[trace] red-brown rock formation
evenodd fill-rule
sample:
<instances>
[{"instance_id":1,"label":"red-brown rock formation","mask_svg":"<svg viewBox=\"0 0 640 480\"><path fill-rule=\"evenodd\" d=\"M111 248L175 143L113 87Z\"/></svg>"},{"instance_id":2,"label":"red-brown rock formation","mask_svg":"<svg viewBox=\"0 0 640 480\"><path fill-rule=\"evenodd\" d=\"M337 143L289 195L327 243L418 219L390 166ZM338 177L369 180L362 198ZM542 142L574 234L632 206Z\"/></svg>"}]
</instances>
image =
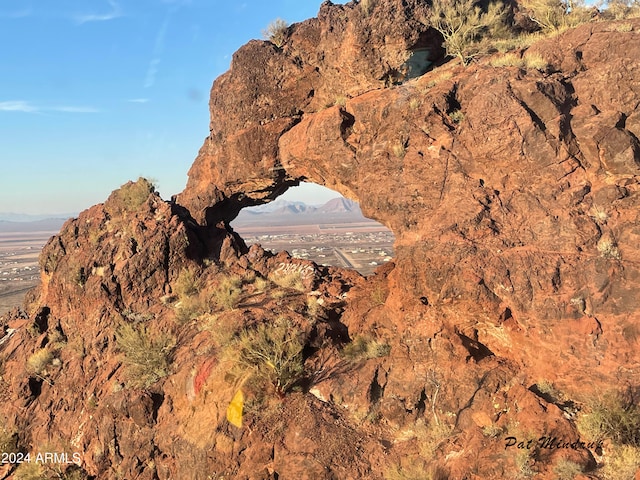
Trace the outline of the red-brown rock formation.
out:
<instances>
[{"instance_id":1,"label":"red-brown rock formation","mask_svg":"<svg viewBox=\"0 0 640 480\"><path fill-rule=\"evenodd\" d=\"M42 252L43 282L28 302L29 320L10 319L0 354L7 407L2 408L5 426L25 452L61 441L81 453L84 472L97 478L475 478L558 477L559 467L570 465L598 479L597 462L608 462L607 448L553 448L527 440L548 437L572 442L579 438L576 422L582 408L608 390L638 395L640 284L637 217L640 164L640 21L590 23L535 43L525 54L541 56L546 68L494 67L484 58L465 69L447 63L414 80L403 78L403 65L413 48L430 46L438 59L437 37L423 22L425 5L418 1L380 0L368 11L360 4L322 4L318 18L289 27L283 47L253 40L235 54L230 71L215 81L211 94L211 132L191 169L187 188L169 205L151 192L132 209L121 206L131 185L69 223ZM302 180L323 184L359 201L364 214L387 225L396 235L396 259L369 278L247 248L227 225L244 206L267 202ZM228 424L224 414L240 382L223 355L224 333L275 321L284 315L303 340L306 375L293 391L271 401L251 385L243 429ZM169 375L140 389L129 385L115 337L118 325L142 325L174 336ZM185 316L187 302L175 298L185 271L200 274L200 290L214 295L230 274L243 278L240 305L228 311ZM299 272L304 283L275 296L247 278L272 278L288 271ZM55 358L41 371L25 360L41 349L53 350ZM512 437L523 444L505 448Z\"/></svg>"}]
</instances>

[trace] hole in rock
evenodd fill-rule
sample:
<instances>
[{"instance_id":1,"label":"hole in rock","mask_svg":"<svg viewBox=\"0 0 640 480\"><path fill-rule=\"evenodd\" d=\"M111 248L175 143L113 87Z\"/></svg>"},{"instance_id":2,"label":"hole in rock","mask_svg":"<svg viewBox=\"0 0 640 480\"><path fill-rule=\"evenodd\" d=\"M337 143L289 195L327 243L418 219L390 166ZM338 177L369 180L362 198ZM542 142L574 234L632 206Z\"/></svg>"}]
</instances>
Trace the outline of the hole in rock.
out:
<instances>
[{"instance_id":1,"label":"hole in rock","mask_svg":"<svg viewBox=\"0 0 640 480\"><path fill-rule=\"evenodd\" d=\"M299 186L291 188L272 203L243 209L230 226L240 234L248 245L259 243L265 249L275 252L286 250L294 257L311 260L318 264L352 268L364 275L369 275L379 266L389 261L393 256L394 237L392 232L383 225L363 216L358 203L345 198L339 193L313 183L303 183Z\"/></svg>"}]
</instances>

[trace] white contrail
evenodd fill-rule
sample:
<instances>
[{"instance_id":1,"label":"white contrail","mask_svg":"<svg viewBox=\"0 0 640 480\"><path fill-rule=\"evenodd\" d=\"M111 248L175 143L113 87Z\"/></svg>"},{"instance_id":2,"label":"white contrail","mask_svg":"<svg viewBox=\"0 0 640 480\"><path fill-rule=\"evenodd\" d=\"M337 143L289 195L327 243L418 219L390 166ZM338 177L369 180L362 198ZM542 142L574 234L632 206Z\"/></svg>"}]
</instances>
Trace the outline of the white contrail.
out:
<instances>
[{"instance_id":1,"label":"white contrail","mask_svg":"<svg viewBox=\"0 0 640 480\"><path fill-rule=\"evenodd\" d=\"M151 88L155 83L162 54L164 50L164 43L166 34L168 27L171 14L169 10L156 36L151 60L148 67L144 84L144 88Z\"/></svg>"},{"instance_id":2,"label":"white contrail","mask_svg":"<svg viewBox=\"0 0 640 480\"><path fill-rule=\"evenodd\" d=\"M49 111L69 113L99 113L100 110L90 106L75 106L63 105L50 107L46 107L35 105L31 102L19 100L20 101L6 101L0 102L0 112L11 112L34 113L43 113Z\"/></svg>"},{"instance_id":3,"label":"white contrail","mask_svg":"<svg viewBox=\"0 0 640 480\"><path fill-rule=\"evenodd\" d=\"M74 18L78 24L83 24L89 22L93 22L108 21L117 18L121 17L123 15L120 6L113 0L107 0L113 11L103 14L96 14L76 15Z\"/></svg>"}]
</instances>

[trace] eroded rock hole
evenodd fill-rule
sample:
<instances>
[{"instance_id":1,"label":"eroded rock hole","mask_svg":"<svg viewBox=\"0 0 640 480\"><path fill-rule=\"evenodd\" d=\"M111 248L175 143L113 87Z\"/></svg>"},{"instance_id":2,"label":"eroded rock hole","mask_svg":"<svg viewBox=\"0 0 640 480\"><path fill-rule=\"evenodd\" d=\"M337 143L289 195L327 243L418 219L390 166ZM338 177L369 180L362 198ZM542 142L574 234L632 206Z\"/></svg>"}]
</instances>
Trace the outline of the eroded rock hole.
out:
<instances>
[{"instance_id":1,"label":"eroded rock hole","mask_svg":"<svg viewBox=\"0 0 640 480\"><path fill-rule=\"evenodd\" d=\"M43 380L39 378L30 377L28 381L28 387L30 394L30 396L34 398L34 399L40 396L42 390L42 386Z\"/></svg>"},{"instance_id":2,"label":"eroded rock hole","mask_svg":"<svg viewBox=\"0 0 640 480\"><path fill-rule=\"evenodd\" d=\"M311 260L320 265L329 265L355 269L363 275L368 275L374 272L377 267L393 259L394 234L382 224L363 216L358 204L341 196L338 192L310 183L304 183L297 187L291 188L274 202L256 207L244 208L231 225L243 238L247 244L261 244L263 248L276 252L287 251L294 257Z\"/></svg>"}]
</instances>

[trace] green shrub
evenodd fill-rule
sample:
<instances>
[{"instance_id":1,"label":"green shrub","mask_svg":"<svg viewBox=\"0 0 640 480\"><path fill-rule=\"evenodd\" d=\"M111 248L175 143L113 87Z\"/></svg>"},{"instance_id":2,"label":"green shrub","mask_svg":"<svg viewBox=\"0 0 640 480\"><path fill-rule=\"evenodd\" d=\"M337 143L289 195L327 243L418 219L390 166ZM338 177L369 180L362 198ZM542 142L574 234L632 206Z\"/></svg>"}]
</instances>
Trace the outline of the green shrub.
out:
<instances>
[{"instance_id":1,"label":"green shrub","mask_svg":"<svg viewBox=\"0 0 640 480\"><path fill-rule=\"evenodd\" d=\"M25 462L20 464L16 470L15 470L13 478L16 480L42 480L46 479L44 469L41 464L34 462Z\"/></svg>"},{"instance_id":2,"label":"green shrub","mask_svg":"<svg viewBox=\"0 0 640 480\"><path fill-rule=\"evenodd\" d=\"M432 27L441 33L444 39L444 46L448 55L458 57L463 65L467 65L473 57L477 55L477 44L481 39L504 25L504 6L500 3L489 3L486 13L477 5L476 0L433 0L431 12L427 20Z\"/></svg>"},{"instance_id":3,"label":"green shrub","mask_svg":"<svg viewBox=\"0 0 640 480\"><path fill-rule=\"evenodd\" d=\"M359 5L365 15L365 16L369 16L371 13L377 2L377 0L360 0Z\"/></svg>"},{"instance_id":4,"label":"green shrub","mask_svg":"<svg viewBox=\"0 0 640 480\"><path fill-rule=\"evenodd\" d=\"M235 276L226 276L221 279L218 285L213 292L212 299L215 304L222 309L227 310L231 310L237 307L242 293L242 278Z\"/></svg>"},{"instance_id":5,"label":"green shrub","mask_svg":"<svg viewBox=\"0 0 640 480\"><path fill-rule=\"evenodd\" d=\"M105 207L110 214L122 214L125 212L134 212L138 210L155 191L155 187L153 183L141 176L136 182L129 182L123 185L117 190L113 192L105 204Z\"/></svg>"},{"instance_id":6,"label":"green shrub","mask_svg":"<svg viewBox=\"0 0 640 480\"><path fill-rule=\"evenodd\" d=\"M579 474L583 473L583 469L581 465L566 459L560 459L557 463L554 468L554 472L558 480L572 480Z\"/></svg>"},{"instance_id":7,"label":"green shrub","mask_svg":"<svg viewBox=\"0 0 640 480\"><path fill-rule=\"evenodd\" d=\"M267 25L266 29L262 33L264 38L269 41L273 43L276 47L281 48L284 44L287 37L288 25L286 21L280 18L277 18Z\"/></svg>"},{"instance_id":8,"label":"green shrub","mask_svg":"<svg viewBox=\"0 0 640 480\"><path fill-rule=\"evenodd\" d=\"M279 318L272 324L262 324L254 328L241 331L238 340L229 346L235 354L235 360L238 365L249 371L256 380L272 385L276 392L281 395L289 391L304 376L304 359L302 353L304 345L300 334L286 318Z\"/></svg>"},{"instance_id":9,"label":"green shrub","mask_svg":"<svg viewBox=\"0 0 640 480\"><path fill-rule=\"evenodd\" d=\"M598 441L609 439L619 445L629 445L635 447L640 447L640 407L620 394L610 393L588 406L589 411L578 419L577 425L582 435L591 441Z\"/></svg>"},{"instance_id":10,"label":"green shrub","mask_svg":"<svg viewBox=\"0 0 640 480\"><path fill-rule=\"evenodd\" d=\"M391 348L389 345L371 337L366 335L357 335L351 342L344 346L342 353L345 358L352 360L357 360L377 358L389 355Z\"/></svg>"},{"instance_id":11,"label":"green shrub","mask_svg":"<svg viewBox=\"0 0 640 480\"><path fill-rule=\"evenodd\" d=\"M191 269L182 269L180 272L175 282L175 286L174 290L175 292L181 300L187 297L195 295L200 291L200 282L197 273Z\"/></svg>"},{"instance_id":12,"label":"green shrub","mask_svg":"<svg viewBox=\"0 0 640 480\"><path fill-rule=\"evenodd\" d=\"M16 440L16 435L11 432L7 431L4 426L0 424L0 453L14 453L18 451L17 441Z\"/></svg>"},{"instance_id":13,"label":"green shrub","mask_svg":"<svg viewBox=\"0 0 640 480\"><path fill-rule=\"evenodd\" d=\"M590 12L581 2L574 0L529 0L526 4L526 8L529 14L529 18L539 26L543 32L556 32L568 28L576 26L589 20L591 16Z\"/></svg>"},{"instance_id":14,"label":"green shrub","mask_svg":"<svg viewBox=\"0 0 640 480\"><path fill-rule=\"evenodd\" d=\"M116 331L116 341L118 348L124 355L124 364L126 368L130 386L137 388L146 388L169 374L171 354L175 345L175 338L169 334L151 335L143 324L136 327L129 324L125 324Z\"/></svg>"},{"instance_id":15,"label":"green shrub","mask_svg":"<svg viewBox=\"0 0 640 480\"><path fill-rule=\"evenodd\" d=\"M42 348L37 351L30 356L27 361L27 371L32 374L39 375L47 368L54 358L53 354L50 350L46 348Z\"/></svg>"}]
</instances>

